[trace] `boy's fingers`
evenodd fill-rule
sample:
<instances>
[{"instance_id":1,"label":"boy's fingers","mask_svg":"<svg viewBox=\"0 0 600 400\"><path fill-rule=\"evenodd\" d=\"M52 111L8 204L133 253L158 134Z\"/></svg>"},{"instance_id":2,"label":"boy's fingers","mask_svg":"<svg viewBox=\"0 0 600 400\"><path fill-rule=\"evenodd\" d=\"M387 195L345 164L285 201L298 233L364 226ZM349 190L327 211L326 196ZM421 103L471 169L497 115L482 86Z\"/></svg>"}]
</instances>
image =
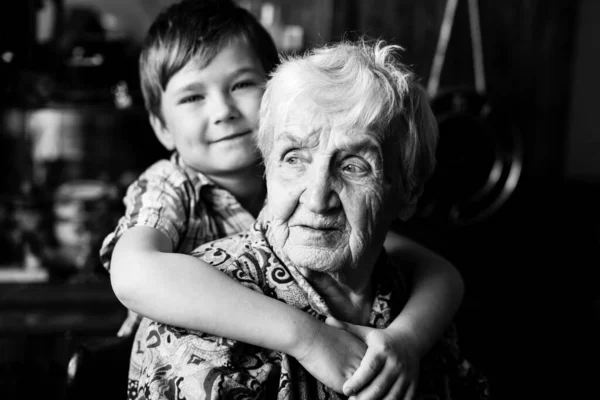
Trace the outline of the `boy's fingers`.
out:
<instances>
[{"instance_id":1,"label":"boy's fingers","mask_svg":"<svg viewBox=\"0 0 600 400\"><path fill-rule=\"evenodd\" d=\"M380 397L381 400L404 400L404 397L402 396L403 390L404 392L405 386L404 379L401 377L396 380L385 395L385 396Z\"/></svg>"},{"instance_id":2,"label":"boy's fingers","mask_svg":"<svg viewBox=\"0 0 600 400\"><path fill-rule=\"evenodd\" d=\"M407 390L403 400L413 400L415 392L416 385L413 383L411 384L410 384Z\"/></svg>"},{"instance_id":3,"label":"boy's fingers","mask_svg":"<svg viewBox=\"0 0 600 400\"><path fill-rule=\"evenodd\" d=\"M343 393L347 396L360 392L367 384L375 379L378 373L380 373L385 364L385 358L371 351L367 347L367 351L358 368L348 380L343 384Z\"/></svg>"},{"instance_id":4,"label":"boy's fingers","mask_svg":"<svg viewBox=\"0 0 600 400\"><path fill-rule=\"evenodd\" d=\"M390 389L385 396L380 399L387 400L411 400L413 396L414 392L413 385L408 383L404 376L400 376L394 383Z\"/></svg>"},{"instance_id":5,"label":"boy's fingers","mask_svg":"<svg viewBox=\"0 0 600 400\"><path fill-rule=\"evenodd\" d=\"M367 335L374 329L372 328L340 321L333 317L330 316L324 321L329 325L346 331L353 334L366 343Z\"/></svg>"},{"instance_id":6,"label":"boy's fingers","mask_svg":"<svg viewBox=\"0 0 600 400\"><path fill-rule=\"evenodd\" d=\"M388 374L383 370L381 370L374 379L369 382L368 385L358 392L355 397L356 400L371 400L388 398L387 397L388 392L398 384L398 388L395 393L399 393L403 385L403 378L401 382L397 376Z\"/></svg>"},{"instance_id":7,"label":"boy's fingers","mask_svg":"<svg viewBox=\"0 0 600 400\"><path fill-rule=\"evenodd\" d=\"M345 323L342 322L335 318L331 316L330 316L326 318L325 322L326 324L340 329L344 329L345 331Z\"/></svg>"}]
</instances>

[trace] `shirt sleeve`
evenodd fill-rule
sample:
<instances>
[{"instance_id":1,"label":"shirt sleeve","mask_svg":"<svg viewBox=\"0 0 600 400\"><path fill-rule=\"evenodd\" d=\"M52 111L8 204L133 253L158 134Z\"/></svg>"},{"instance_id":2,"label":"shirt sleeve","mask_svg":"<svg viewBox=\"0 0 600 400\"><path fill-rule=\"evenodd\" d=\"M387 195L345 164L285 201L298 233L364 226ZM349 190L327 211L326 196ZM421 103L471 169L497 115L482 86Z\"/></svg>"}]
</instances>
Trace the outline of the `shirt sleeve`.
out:
<instances>
[{"instance_id":1,"label":"shirt sleeve","mask_svg":"<svg viewBox=\"0 0 600 400\"><path fill-rule=\"evenodd\" d=\"M172 398L204 399L223 400L236 398L243 399L275 399L279 382L280 354L259 347L197 331L193 331L147 320L145 335L144 373L137 389L151 398L174 388L175 392ZM257 259L250 254L236 255L210 243L203 246L201 251L193 253L198 257L202 256L205 261L212 261L215 267L241 284L255 291L262 293L260 276L256 274ZM235 238L220 240L235 241Z\"/></svg>"},{"instance_id":2,"label":"shirt sleeve","mask_svg":"<svg viewBox=\"0 0 600 400\"><path fill-rule=\"evenodd\" d=\"M125 213L120 219L115 230L104 239L100 252L101 263L110 272L110 261L115 245L124 232L135 226L144 226L156 229L165 234L171 241L174 249L178 247L180 241L186 230L190 209L190 204L193 200L194 189L192 184L183 171L179 170L177 166L168 161L161 161L151 167L129 186L123 201L125 206Z\"/></svg>"}]
</instances>

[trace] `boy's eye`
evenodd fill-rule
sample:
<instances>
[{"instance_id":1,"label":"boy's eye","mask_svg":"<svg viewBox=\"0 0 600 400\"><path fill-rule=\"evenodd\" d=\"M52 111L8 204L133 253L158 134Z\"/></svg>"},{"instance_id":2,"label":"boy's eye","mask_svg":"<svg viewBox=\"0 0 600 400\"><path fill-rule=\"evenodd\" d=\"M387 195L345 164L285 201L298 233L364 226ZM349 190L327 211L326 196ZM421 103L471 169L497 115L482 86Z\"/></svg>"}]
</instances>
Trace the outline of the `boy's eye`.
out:
<instances>
[{"instance_id":1,"label":"boy's eye","mask_svg":"<svg viewBox=\"0 0 600 400\"><path fill-rule=\"evenodd\" d=\"M186 96L181 99L180 103L191 103L203 100L204 98L204 96L196 94L192 95Z\"/></svg>"},{"instance_id":2,"label":"boy's eye","mask_svg":"<svg viewBox=\"0 0 600 400\"><path fill-rule=\"evenodd\" d=\"M243 89L245 88L252 87L256 86L256 82L249 80L245 80L247 81L241 81L233 85L233 90Z\"/></svg>"}]
</instances>

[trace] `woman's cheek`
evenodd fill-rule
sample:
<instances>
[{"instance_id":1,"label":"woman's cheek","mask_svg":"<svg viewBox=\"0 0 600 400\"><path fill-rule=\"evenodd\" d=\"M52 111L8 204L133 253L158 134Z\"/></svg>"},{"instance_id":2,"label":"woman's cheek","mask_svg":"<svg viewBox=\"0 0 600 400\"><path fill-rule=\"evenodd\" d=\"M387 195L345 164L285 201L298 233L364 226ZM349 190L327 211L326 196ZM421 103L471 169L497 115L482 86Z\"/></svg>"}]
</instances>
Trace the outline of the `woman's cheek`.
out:
<instances>
[{"instance_id":1,"label":"woman's cheek","mask_svg":"<svg viewBox=\"0 0 600 400\"><path fill-rule=\"evenodd\" d=\"M352 214L362 219L366 222L378 214L383 203L383 188L379 185L372 184L370 185L361 185L349 188L350 190L345 191L348 205L344 208L348 210L352 210Z\"/></svg>"},{"instance_id":2,"label":"woman's cheek","mask_svg":"<svg viewBox=\"0 0 600 400\"><path fill-rule=\"evenodd\" d=\"M271 217L278 220L287 220L293 213L297 206L299 195L299 191L298 186L284 180L279 177L277 177L268 181L268 200L269 208L271 211Z\"/></svg>"}]
</instances>

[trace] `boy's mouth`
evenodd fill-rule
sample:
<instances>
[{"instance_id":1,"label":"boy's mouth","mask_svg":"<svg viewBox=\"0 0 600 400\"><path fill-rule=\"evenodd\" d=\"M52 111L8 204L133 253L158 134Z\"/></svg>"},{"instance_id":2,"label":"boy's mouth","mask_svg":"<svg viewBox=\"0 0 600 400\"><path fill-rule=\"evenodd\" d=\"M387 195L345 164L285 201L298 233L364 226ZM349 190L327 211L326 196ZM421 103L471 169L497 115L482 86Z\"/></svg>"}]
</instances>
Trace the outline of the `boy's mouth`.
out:
<instances>
[{"instance_id":1,"label":"boy's mouth","mask_svg":"<svg viewBox=\"0 0 600 400\"><path fill-rule=\"evenodd\" d=\"M252 133L252 130L249 130L241 132L232 134L231 134L213 141L213 143L217 143L234 139L240 137L245 136Z\"/></svg>"}]
</instances>

